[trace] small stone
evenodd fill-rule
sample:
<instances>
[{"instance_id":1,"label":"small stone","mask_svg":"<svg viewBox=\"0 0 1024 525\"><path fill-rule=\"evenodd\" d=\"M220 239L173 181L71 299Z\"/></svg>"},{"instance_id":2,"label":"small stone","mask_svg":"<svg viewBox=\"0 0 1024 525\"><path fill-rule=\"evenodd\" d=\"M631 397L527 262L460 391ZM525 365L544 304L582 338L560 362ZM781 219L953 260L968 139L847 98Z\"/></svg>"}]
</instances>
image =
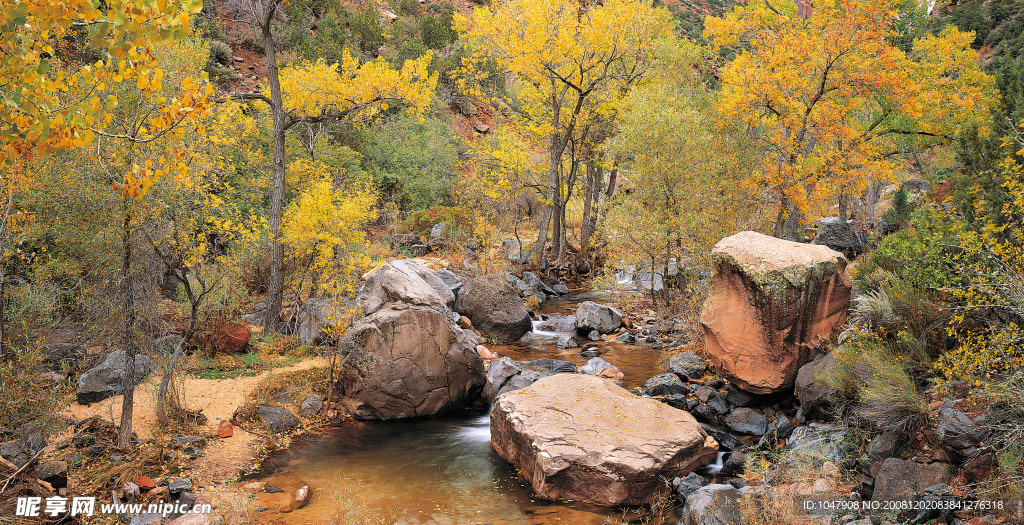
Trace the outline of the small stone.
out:
<instances>
[{"instance_id":1,"label":"small stone","mask_svg":"<svg viewBox=\"0 0 1024 525\"><path fill-rule=\"evenodd\" d=\"M178 480L171 482L168 486L169 493L173 496L180 494L185 491L189 491L193 490L193 483L191 478L183 478L185 479Z\"/></svg>"},{"instance_id":2,"label":"small stone","mask_svg":"<svg viewBox=\"0 0 1024 525\"><path fill-rule=\"evenodd\" d=\"M244 485L243 488L246 492L253 494L263 492L266 486L265 483L259 482L251 482Z\"/></svg>"},{"instance_id":3,"label":"small stone","mask_svg":"<svg viewBox=\"0 0 1024 525\"><path fill-rule=\"evenodd\" d=\"M219 437L224 438L233 437L233 427L229 420L221 420L218 426L217 433Z\"/></svg>"},{"instance_id":4,"label":"small stone","mask_svg":"<svg viewBox=\"0 0 1024 525\"><path fill-rule=\"evenodd\" d=\"M499 357L491 351L486 347L482 345L477 345L476 348L478 354L482 359L487 360L491 360Z\"/></svg>"},{"instance_id":5,"label":"small stone","mask_svg":"<svg viewBox=\"0 0 1024 525\"><path fill-rule=\"evenodd\" d=\"M635 343L636 339L634 335L628 332L624 332L619 335L615 338L616 341L626 343Z\"/></svg>"},{"instance_id":6,"label":"small stone","mask_svg":"<svg viewBox=\"0 0 1024 525\"><path fill-rule=\"evenodd\" d=\"M156 484L152 479L147 476L139 476L134 478L133 482L142 490L149 491L156 488Z\"/></svg>"},{"instance_id":7,"label":"small stone","mask_svg":"<svg viewBox=\"0 0 1024 525\"><path fill-rule=\"evenodd\" d=\"M599 341L601 338L601 333L596 330L591 330L588 334L588 339L592 341Z\"/></svg>"},{"instance_id":8,"label":"small stone","mask_svg":"<svg viewBox=\"0 0 1024 525\"><path fill-rule=\"evenodd\" d=\"M319 413L323 408L324 397L317 395L307 395L301 403L299 411L303 417L312 417Z\"/></svg>"},{"instance_id":9,"label":"small stone","mask_svg":"<svg viewBox=\"0 0 1024 525\"><path fill-rule=\"evenodd\" d=\"M177 447L182 448L190 446L203 447L206 445L205 439L193 436L179 436L171 439L171 443Z\"/></svg>"}]
</instances>

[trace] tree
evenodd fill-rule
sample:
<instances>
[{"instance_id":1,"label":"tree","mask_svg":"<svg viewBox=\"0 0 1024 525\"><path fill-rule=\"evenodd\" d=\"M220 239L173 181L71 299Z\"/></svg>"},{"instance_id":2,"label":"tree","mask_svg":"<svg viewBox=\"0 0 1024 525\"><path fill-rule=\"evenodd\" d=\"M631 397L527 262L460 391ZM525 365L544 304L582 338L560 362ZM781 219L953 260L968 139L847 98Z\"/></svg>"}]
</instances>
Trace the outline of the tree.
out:
<instances>
[{"instance_id":1,"label":"tree","mask_svg":"<svg viewBox=\"0 0 1024 525\"><path fill-rule=\"evenodd\" d=\"M575 137L578 146L585 141L586 130L600 118L614 119L617 104L625 92L649 73L652 65L650 54L655 42L671 34L672 20L667 10L652 8L649 3L632 0L611 0L600 4L562 0L502 0L489 7L477 8L470 17L457 16L456 25L472 43L516 79L512 88L524 113L523 127L545 144L549 154L546 196L548 203L532 254L538 263L542 257L549 227L554 218L552 242L558 255L558 265L565 262L565 205L571 188L563 182L574 176L579 163L564 164L565 155Z\"/></svg>"},{"instance_id":2,"label":"tree","mask_svg":"<svg viewBox=\"0 0 1024 525\"><path fill-rule=\"evenodd\" d=\"M162 0L110 0L101 4L83 0L56 2L48 0L5 1L0 10L0 157L0 179L6 199L4 225L0 227L0 251L8 233L6 226L11 202L24 179L18 175L24 171L14 165L61 149L66 150L83 147L91 142L93 126L105 119L118 101L112 96L102 100L91 90L135 78L160 78L152 52L153 42L183 37L189 32L190 13L198 13L202 7L202 0L184 0L177 2ZM97 25L96 39L105 40L106 58L93 64L70 63L55 50L56 43L69 36L74 28ZM0 314L0 358L4 357L4 322ZM0 312L4 301L4 275L0 271ZM124 75L126 68L136 75Z\"/></svg>"},{"instance_id":3,"label":"tree","mask_svg":"<svg viewBox=\"0 0 1024 525\"><path fill-rule=\"evenodd\" d=\"M283 18L280 0L231 0L227 7L260 31L267 67L267 85L262 93L236 93L231 97L240 100L260 100L269 107L272 118L273 151L269 222L271 240L269 289L263 325L268 330L274 329L281 307L284 280L283 271L284 256L281 241L281 226L284 208L286 169L285 133L296 124L332 121L354 122L371 119L386 111L390 104L407 103L409 113L419 117L431 106L430 94L437 83L437 73L431 74L427 70L432 58L429 54L415 60L407 60L400 70L393 70L382 60L361 64L345 50L340 63L329 64L322 60L302 62L278 69L272 22L278 17Z\"/></svg>"},{"instance_id":4,"label":"tree","mask_svg":"<svg viewBox=\"0 0 1024 525\"><path fill-rule=\"evenodd\" d=\"M621 158L624 169L628 169L632 191L614 196L609 205L608 218L600 228L612 254L623 263L649 267L649 271L664 274L671 258L681 267L709 267L711 247L722 238L760 223L756 199L743 191L743 179L751 174L756 151L741 129L721 126L716 113L717 93L707 88L696 68L702 58L702 50L686 41L660 48L658 71L650 84L635 90L626 98L618 132L608 143L609 150Z\"/></svg>"},{"instance_id":5,"label":"tree","mask_svg":"<svg viewBox=\"0 0 1024 525\"><path fill-rule=\"evenodd\" d=\"M992 80L976 66L976 53L969 47L974 36L948 27L938 35L916 39L909 54L890 44L897 35L893 22L899 0L828 0L816 3L812 15L805 21L791 5L775 7L769 2L753 2L721 18L707 18L705 35L718 47L739 46L737 57L722 68L723 93L720 106L723 116L750 128L767 150L760 170L750 181L750 190L776 204L775 236L795 238L800 215L820 212L841 197L859 194L871 179L891 180L895 158L905 147L925 147L950 140L961 126L984 120L980 102L991 94Z\"/></svg>"}]
</instances>

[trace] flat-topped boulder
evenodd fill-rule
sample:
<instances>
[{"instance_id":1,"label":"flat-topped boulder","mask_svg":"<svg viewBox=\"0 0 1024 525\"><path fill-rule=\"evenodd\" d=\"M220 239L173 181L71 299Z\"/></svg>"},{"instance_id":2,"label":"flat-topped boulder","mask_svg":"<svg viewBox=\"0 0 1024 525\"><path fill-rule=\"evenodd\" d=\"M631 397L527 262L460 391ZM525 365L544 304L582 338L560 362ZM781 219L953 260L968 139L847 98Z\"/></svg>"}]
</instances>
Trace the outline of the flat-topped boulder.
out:
<instances>
[{"instance_id":1,"label":"flat-topped boulder","mask_svg":"<svg viewBox=\"0 0 1024 525\"><path fill-rule=\"evenodd\" d=\"M705 337L705 345L717 370L731 382L746 391L758 394L768 394L792 388L799 368L814 359L818 344L829 338L833 328L845 322L852 284L845 257L825 246L796 243L748 231L725 238L713 247L712 256L715 269L710 294L703 306L700 318Z\"/></svg>"},{"instance_id":2,"label":"flat-topped boulder","mask_svg":"<svg viewBox=\"0 0 1024 525\"><path fill-rule=\"evenodd\" d=\"M709 462L716 454L718 443L705 432L688 412L672 408L657 401L636 396L606 379L582 374L557 374L539 380L529 387L497 396L491 415L491 444L498 454L517 468L539 496L548 500L567 499L607 506L646 504L671 491L661 480L684 476Z\"/></svg>"}]
</instances>

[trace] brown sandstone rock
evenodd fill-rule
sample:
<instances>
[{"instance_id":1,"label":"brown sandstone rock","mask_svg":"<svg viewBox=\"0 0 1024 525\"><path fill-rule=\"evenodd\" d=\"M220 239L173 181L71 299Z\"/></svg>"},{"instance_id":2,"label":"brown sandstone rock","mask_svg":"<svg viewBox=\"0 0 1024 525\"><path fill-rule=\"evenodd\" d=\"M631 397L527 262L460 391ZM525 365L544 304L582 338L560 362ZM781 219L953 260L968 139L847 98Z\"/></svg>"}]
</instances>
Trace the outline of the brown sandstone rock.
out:
<instances>
[{"instance_id":1,"label":"brown sandstone rock","mask_svg":"<svg viewBox=\"0 0 1024 525\"><path fill-rule=\"evenodd\" d=\"M552 500L562 498L609 506L648 503L669 490L661 480L684 475L707 463L717 450L718 443L706 434L690 414L655 401L636 396L607 380L584 374L558 374L540 379L529 387L497 396L491 416L491 444L500 456L514 465L531 484L534 491L541 497Z\"/></svg>"},{"instance_id":2,"label":"brown sandstone rock","mask_svg":"<svg viewBox=\"0 0 1024 525\"><path fill-rule=\"evenodd\" d=\"M435 415L459 409L476 399L486 382L483 363L475 344L457 324L449 305L455 298L445 284L422 266L412 261L402 260L383 266L367 281L356 300L367 315L355 324L342 344L348 345L353 353L352 364L360 370L357 376L344 378L339 384L344 393L340 402L355 417L361 419L394 419Z\"/></svg>"},{"instance_id":3,"label":"brown sandstone rock","mask_svg":"<svg viewBox=\"0 0 1024 525\"><path fill-rule=\"evenodd\" d=\"M751 393L766 394L792 388L799 368L813 359L817 352L815 344L829 337L832 329L845 321L852 281L846 269L847 261L842 255L824 246L795 243L748 231L731 236L718 242L712 252L715 269L711 292L702 309L701 322L705 336L705 345L717 370L735 385Z\"/></svg>"},{"instance_id":4,"label":"brown sandstone rock","mask_svg":"<svg viewBox=\"0 0 1024 525\"><path fill-rule=\"evenodd\" d=\"M156 484L152 479L147 476L139 476L134 478L133 482L143 491L148 491L152 490L156 488Z\"/></svg>"},{"instance_id":5,"label":"brown sandstone rock","mask_svg":"<svg viewBox=\"0 0 1024 525\"><path fill-rule=\"evenodd\" d=\"M218 426L217 432L219 437L224 438L233 437L233 427L228 420L221 420Z\"/></svg>"}]
</instances>

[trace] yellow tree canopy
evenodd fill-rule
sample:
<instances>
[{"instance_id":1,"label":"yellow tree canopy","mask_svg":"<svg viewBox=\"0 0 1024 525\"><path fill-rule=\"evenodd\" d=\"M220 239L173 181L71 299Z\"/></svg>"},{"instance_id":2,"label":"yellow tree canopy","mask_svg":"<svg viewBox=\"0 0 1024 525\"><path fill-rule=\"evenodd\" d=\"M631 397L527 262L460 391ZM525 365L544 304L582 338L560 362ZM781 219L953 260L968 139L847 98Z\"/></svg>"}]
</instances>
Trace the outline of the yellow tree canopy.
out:
<instances>
[{"instance_id":1,"label":"yellow tree canopy","mask_svg":"<svg viewBox=\"0 0 1024 525\"><path fill-rule=\"evenodd\" d=\"M494 59L515 78L514 89L528 120L530 131L544 138L565 129L584 125L580 120L592 115L608 115L616 111L623 87L644 76L652 66L651 53L656 41L671 35L672 19L666 10L652 8L649 2L630 0L610 0L599 4L569 0L500 0L487 7L478 8L468 17L457 15L456 24L484 54Z\"/></svg>"},{"instance_id":2,"label":"yellow tree canopy","mask_svg":"<svg viewBox=\"0 0 1024 525\"><path fill-rule=\"evenodd\" d=\"M280 73L284 111L293 120L301 119L314 120L319 116L340 115L352 121L358 116L365 119L387 110L390 104L401 102L408 105L408 114L422 118L423 113L430 108L431 96L439 75L427 71L433 56L428 54L415 60L407 60L400 70L391 69L384 59L362 64L346 50L341 63L329 64L321 60L291 64L283 68ZM269 90L263 95L269 97Z\"/></svg>"},{"instance_id":3,"label":"yellow tree canopy","mask_svg":"<svg viewBox=\"0 0 1024 525\"><path fill-rule=\"evenodd\" d=\"M909 55L892 46L897 0L825 0L817 3L809 19L800 18L794 5L787 3L752 2L721 18L707 18L705 34L717 47L738 47L738 56L722 68L722 114L760 132L768 152L751 190L766 193L779 204L780 217L775 230L779 236L781 219L794 212L818 213L842 193L849 195L860 193L871 179L891 179L894 156L910 138L926 144L951 139L960 125L984 120L984 109L978 102L989 97L993 82L976 65L976 53L969 47L974 35L951 29L916 41Z\"/></svg>"},{"instance_id":4,"label":"yellow tree canopy","mask_svg":"<svg viewBox=\"0 0 1024 525\"><path fill-rule=\"evenodd\" d=\"M101 92L108 84L133 79L142 90L159 91L161 72L156 68L151 46L154 42L187 36L191 14L201 11L203 0L5 0L0 8L0 121L0 166L9 164L20 158L30 158L48 151L81 147L90 142L92 134L89 129L116 104L116 98L99 99L92 91L93 87ZM75 27L96 25L96 43L108 51L110 59L82 66L65 63L53 46Z\"/></svg>"}]
</instances>

